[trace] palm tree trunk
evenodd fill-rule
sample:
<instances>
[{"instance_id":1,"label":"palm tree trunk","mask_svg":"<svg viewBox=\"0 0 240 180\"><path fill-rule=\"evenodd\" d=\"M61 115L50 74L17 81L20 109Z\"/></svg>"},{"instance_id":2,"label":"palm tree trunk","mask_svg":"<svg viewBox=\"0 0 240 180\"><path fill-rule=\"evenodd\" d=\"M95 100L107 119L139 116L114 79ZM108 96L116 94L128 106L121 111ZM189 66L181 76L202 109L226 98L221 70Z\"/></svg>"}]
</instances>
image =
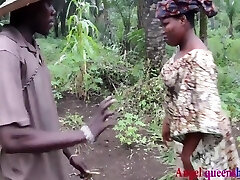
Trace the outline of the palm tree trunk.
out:
<instances>
[{"instance_id":1,"label":"palm tree trunk","mask_svg":"<svg viewBox=\"0 0 240 180\"><path fill-rule=\"evenodd\" d=\"M105 27L106 27L105 30L104 37L105 41L103 42L107 42L107 45L111 45L112 41L111 40L113 36L112 34L111 27L111 22L109 16L109 6L107 0L104 0L102 1L104 6L103 12Z\"/></svg>"},{"instance_id":2,"label":"palm tree trunk","mask_svg":"<svg viewBox=\"0 0 240 180\"><path fill-rule=\"evenodd\" d=\"M55 19L54 25L54 29L55 37L58 38L59 36L59 26L58 28L59 22L58 24L59 21L57 16Z\"/></svg>"},{"instance_id":3,"label":"palm tree trunk","mask_svg":"<svg viewBox=\"0 0 240 180\"><path fill-rule=\"evenodd\" d=\"M138 20L138 29L142 29L144 27L143 24L143 20L144 6L144 0L138 0L138 6L137 10Z\"/></svg>"},{"instance_id":4,"label":"palm tree trunk","mask_svg":"<svg viewBox=\"0 0 240 180\"><path fill-rule=\"evenodd\" d=\"M166 61L167 60L165 48L165 43L163 39L162 32L162 28L160 22L156 17L155 19L156 4L152 0L148 0L146 1L143 17L147 17L144 20L144 26L146 37L146 51L147 59L149 63L151 70L151 74L154 72L155 75L150 75L152 76L156 76L160 74L161 69L163 65Z\"/></svg>"},{"instance_id":5,"label":"palm tree trunk","mask_svg":"<svg viewBox=\"0 0 240 180\"><path fill-rule=\"evenodd\" d=\"M206 15L202 10L200 13L200 34L199 32L200 38L204 43L205 44L207 45L207 39L208 33L207 35L208 23L208 19Z\"/></svg>"}]
</instances>

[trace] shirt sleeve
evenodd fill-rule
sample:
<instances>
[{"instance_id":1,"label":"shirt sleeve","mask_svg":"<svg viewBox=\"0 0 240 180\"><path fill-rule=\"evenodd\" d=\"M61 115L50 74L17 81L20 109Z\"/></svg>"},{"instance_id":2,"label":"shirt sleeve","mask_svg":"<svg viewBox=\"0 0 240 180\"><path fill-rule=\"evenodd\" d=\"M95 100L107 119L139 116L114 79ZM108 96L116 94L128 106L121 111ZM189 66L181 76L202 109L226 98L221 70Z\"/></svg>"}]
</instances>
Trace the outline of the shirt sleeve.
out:
<instances>
[{"instance_id":1,"label":"shirt sleeve","mask_svg":"<svg viewBox=\"0 0 240 180\"><path fill-rule=\"evenodd\" d=\"M217 75L216 66L213 59L212 55L200 52L198 52L188 63L187 72L184 77L182 86L180 87L181 91L180 91L178 99L181 105L179 110L186 119L186 123L189 131L198 131L209 134L220 134L219 123L221 116L222 111L221 106L221 102L218 91L217 84Z\"/></svg>"},{"instance_id":2,"label":"shirt sleeve","mask_svg":"<svg viewBox=\"0 0 240 180\"><path fill-rule=\"evenodd\" d=\"M221 114L222 109L221 108L221 102L220 97L218 92L217 81L217 73L216 66L214 63L213 57L211 56L200 56L196 58L196 59L194 71L194 75L195 79L196 87L194 92L196 100L195 108L198 109L199 120L203 122L204 124L206 123L210 125L210 122L217 124L216 121L218 121Z\"/></svg>"},{"instance_id":3,"label":"shirt sleeve","mask_svg":"<svg viewBox=\"0 0 240 180\"><path fill-rule=\"evenodd\" d=\"M10 125L11 124L15 123L19 125L20 126L26 126L30 125L30 122L27 110L26 110L24 101L22 88L20 62L19 58L10 52L1 50L0 53L0 126Z\"/></svg>"}]
</instances>

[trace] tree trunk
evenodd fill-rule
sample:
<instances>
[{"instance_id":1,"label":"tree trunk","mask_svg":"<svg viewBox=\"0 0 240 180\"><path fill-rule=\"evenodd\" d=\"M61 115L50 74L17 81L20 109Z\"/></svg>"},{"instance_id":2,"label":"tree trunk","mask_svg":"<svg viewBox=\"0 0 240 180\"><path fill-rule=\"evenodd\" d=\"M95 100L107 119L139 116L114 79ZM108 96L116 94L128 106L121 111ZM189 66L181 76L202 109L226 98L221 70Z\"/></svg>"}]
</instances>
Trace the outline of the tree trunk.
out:
<instances>
[{"instance_id":1,"label":"tree trunk","mask_svg":"<svg viewBox=\"0 0 240 180\"><path fill-rule=\"evenodd\" d=\"M124 29L123 42L124 47L123 48L124 52L126 50L127 52L131 50L130 42L128 37L129 31L130 33L131 24L130 17L127 19L123 19L124 23L123 22L124 26Z\"/></svg>"},{"instance_id":2,"label":"tree trunk","mask_svg":"<svg viewBox=\"0 0 240 180\"><path fill-rule=\"evenodd\" d=\"M144 12L143 17L145 17L144 22L144 27L146 35L146 50L147 58L150 63L151 73L154 72L155 76L159 75L162 67L163 65L166 61L167 60L165 48L165 43L163 39L162 33L162 28L159 19L155 18L155 13L157 4L151 0L146 0L144 6Z\"/></svg>"},{"instance_id":3,"label":"tree trunk","mask_svg":"<svg viewBox=\"0 0 240 180\"><path fill-rule=\"evenodd\" d=\"M61 26L61 32L62 36L66 36L66 14L67 12L66 11L62 11L59 16L60 16Z\"/></svg>"},{"instance_id":4,"label":"tree trunk","mask_svg":"<svg viewBox=\"0 0 240 180\"><path fill-rule=\"evenodd\" d=\"M138 0L137 14L138 16L138 29L142 29L144 27L143 23L143 19L144 7L144 0Z\"/></svg>"},{"instance_id":5,"label":"tree trunk","mask_svg":"<svg viewBox=\"0 0 240 180\"><path fill-rule=\"evenodd\" d=\"M67 32L66 22L68 17L67 18L67 13L69 12L67 12L70 2L72 1L68 0L65 2L65 4L62 10L59 15L60 20L61 24L61 32L62 36L66 36ZM69 14L70 15L72 15L73 14L75 10L75 6L72 6L69 11L70 11Z\"/></svg>"},{"instance_id":6,"label":"tree trunk","mask_svg":"<svg viewBox=\"0 0 240 180\"><path fill-rule=\"evenodd\" d=\"M61 11L62 12L66 5L65 1L63 0L59 0L57 1L53 1L54 8L55 8L57 12L56 19L54 25L54 27L55 37L59 37L59 18L61 22L60 15Z\"/></svg>"},{"instance_id":7,"label":"tree trunk","mask_svg":"<svg viewBox=\"0 0 240 180\"><path fill-rule=\"evenodd\" d=\"M200 34L199 32L200 38L204 43L205 44L207 45L207 39L208 33L207 35L208 23L208 19L206 15L202 10L200 13Z\"/></svg>"},{"instance_id":8,"label":"tree trunk","mask_svg":"<svg viewBox=\"0 0 240 180\"><path fill-rule=\"evenodd\" d=\"M58 24L59 26L58 21L58 17L55 18L54 27L55 37L58 38L59 36L59 31Z\"/></svg>"},{"instance_id":9,"label":"tree trunk","mask_svg":"<svg viewBox=\"0 0 240 180\"><path fill-rule=\"evenodd\" d=\"M103 0L104 9L103 10L104 22L106 29L105 27L104 38L104 42L107 42L107 45L111 45L112 42L111 41L112 37L111 24L109 17L109 15L108 11L109 7L107 1L105 0Z\"/></svg>"},{"instance_id":10,"label":"tree trunk","mask_svg":"<svg viewBox=\"0 0 240 180\"><path fill-rule=\"evenodd\" d=\"M229 34L231 38L234 38L233 31L233 20L234 19L230 18L230 23L229 30Z\"/></svg>"},{"instance_id":11,"label":"tree trunk","mask_svg":"<svg viewBox=\"0 0 240 180\"><path fill-rule=\"evenodd\" d=\"M53 5L58 14L60 13L58 12L61 12L65 5L65 0L56 0L58 1L53 1Z\"/></svg>"}]
</instances>

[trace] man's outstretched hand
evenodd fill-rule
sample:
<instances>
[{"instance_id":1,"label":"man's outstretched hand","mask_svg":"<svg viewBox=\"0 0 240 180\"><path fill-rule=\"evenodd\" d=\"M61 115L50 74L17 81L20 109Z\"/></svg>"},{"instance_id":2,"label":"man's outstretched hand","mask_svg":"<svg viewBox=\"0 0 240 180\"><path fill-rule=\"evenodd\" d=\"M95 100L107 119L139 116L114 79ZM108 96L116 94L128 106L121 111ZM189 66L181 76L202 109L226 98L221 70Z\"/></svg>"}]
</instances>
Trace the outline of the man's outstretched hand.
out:
<instances>
[{"instance_id":1,"label":"man's outstretched hand","mask_svg":"<svg viewBox=\"0 0 240 180\"><path fill-rule=\"evenodd\" d=\"M116 120L114 119L108 120L109 117L115 114L114 113L114 112L107 109L112 105L112 104L116 102L116 98L115 100L112 96L110 96L108 97L100 103L98 108L96 112L93 117L92 117L88 126L92 133L95 139L96 140L101 133L106 129L110 127L112 127L116 124Z\"/></svg>"},{"instance_id":2,"label":"man's outstretched hand","mask_svg":"<svg viewBox=\"0 0 240 180\"><path fill-rule=\"evenodd\" d=\"M98 108L97 108L96 112L90 120L88 124L88 126L95 140L96 140L101 133L106 129L110 127L113 127L116 123L116 119L114 119L108 120L108 118L114 115L114 112L109 110L108 108L114 103L117 101L113 98L114 97L109 96L100 103ZM92 176L91 172L83 162L80 156L74 155L70 158L69 157L70 163L70 164L80 172L79 177L84 179Z\"/></svg>"}]
</instances>

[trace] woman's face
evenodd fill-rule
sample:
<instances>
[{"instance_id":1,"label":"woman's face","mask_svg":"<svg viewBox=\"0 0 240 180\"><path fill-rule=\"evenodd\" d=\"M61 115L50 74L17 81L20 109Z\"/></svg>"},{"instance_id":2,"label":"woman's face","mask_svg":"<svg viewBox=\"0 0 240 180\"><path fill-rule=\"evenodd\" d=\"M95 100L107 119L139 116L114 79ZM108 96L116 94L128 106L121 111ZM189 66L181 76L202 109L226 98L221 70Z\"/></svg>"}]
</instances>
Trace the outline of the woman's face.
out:
<instances>
[{"instance_id":1,"label":"woman's face","mask_svg":"<svg viewBox=\"0 0 240 180\"><path fill-rule=\"evenodd\" d=\"M161 19L161 23L163 28L163 33L164 39L167 44L171 46L175 46L179 45L182 41L187 31L185 24L186 26L186 18L185 20L183 15L182 17L177 18L173 17L170 17Z\"/></svg>"}]
</instances>

